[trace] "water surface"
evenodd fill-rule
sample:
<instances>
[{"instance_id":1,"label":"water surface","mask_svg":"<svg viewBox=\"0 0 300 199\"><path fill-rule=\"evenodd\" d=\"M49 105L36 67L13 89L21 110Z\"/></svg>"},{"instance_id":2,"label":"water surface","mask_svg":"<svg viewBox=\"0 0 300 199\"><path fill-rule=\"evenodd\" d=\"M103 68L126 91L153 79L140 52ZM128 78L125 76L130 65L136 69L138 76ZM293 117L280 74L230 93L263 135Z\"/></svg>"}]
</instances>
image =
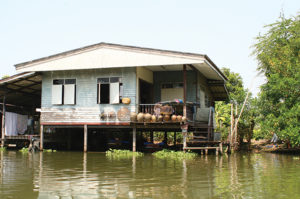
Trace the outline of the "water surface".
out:
<instances>
[{"instance_id":1,"label":"water surface","mask_svg":"<svg viewBox=\"0 0 300 199\"><path fill-rule=\"evenodd\" d=\"M141 158L119 159L109 159L102 153L63 152L49 153L45 152L24 154L17 151L0 152L0 198L83 198L191 198L300 198L300 161L299 156L270 154L238 154L218 156L213 155L201 156L192 161L164 160L155 158L148 154Z\"/></svg>"}]
</instances>

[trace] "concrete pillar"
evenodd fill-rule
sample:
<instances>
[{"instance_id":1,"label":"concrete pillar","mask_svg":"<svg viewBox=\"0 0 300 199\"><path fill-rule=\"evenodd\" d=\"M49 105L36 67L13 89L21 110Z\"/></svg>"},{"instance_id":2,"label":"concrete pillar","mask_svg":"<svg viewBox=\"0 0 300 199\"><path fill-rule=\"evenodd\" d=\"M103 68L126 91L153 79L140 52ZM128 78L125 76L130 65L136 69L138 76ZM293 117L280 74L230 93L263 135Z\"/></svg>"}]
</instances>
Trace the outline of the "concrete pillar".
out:
<instances>
[{"instance_id":1,"label":"concrete pillar","mask_svg":"<svg viewBox=\"0 0 300 199\"><path fill-rule=\"evenodd\" d=\"M44 142L43 144L44 140L44 130L43 125L40 125L40 151L43 151L43 146Z\"/></svg>"},{"instance_id":2,"label":"concrete pillar","mask_svg":"<svg viewBox=\"0 0 300 199\"><path fill-rule=\"evenodd\" d=\"M134 127L133 130L133 138L132 142L133 140L132 145L132 151L135 152L136 152L136 127Z\"/></svg>"},{"instance_id":3,"label":"concrete pillar","mask_svg":"<svg viewBox=\"0 0 300 199\"><path fill-rule=\"evenodd\" d=\"M83 151L86 152L87 152L88 140L88 129L86 123L84 126L84 147Z\"/></svg>"}]
</instances>

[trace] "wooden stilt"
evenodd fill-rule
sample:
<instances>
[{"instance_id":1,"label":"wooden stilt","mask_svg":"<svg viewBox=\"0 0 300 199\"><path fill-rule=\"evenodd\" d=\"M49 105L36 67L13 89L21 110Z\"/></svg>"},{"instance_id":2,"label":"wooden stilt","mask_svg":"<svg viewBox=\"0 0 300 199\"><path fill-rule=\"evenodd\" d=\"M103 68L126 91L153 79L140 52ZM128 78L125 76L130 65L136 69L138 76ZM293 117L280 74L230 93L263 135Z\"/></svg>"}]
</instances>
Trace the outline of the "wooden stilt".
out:
<instances>
[{"instance_id":1,"label":"wooden stilt","mask_svg":"<svg viewBox=\"0 0 300 199\"><path fill-rule=\"evenodd\" d=\"M2 118L2 124L1 133L2 131L1 138L1 147L4 147L5 143L5 111L6 113L5 107L6 109L5 104L5 95L3 99L3 103Z\"/></svg>"},{"instance_id":2,"label":"wooden stilt","mask_svg":"<svg viewBox=\"0 0 300 199\"><path fill-rule=\"evenodd\" d=\"M174 132L174 145L176 148L176 139L177 141L176 136L176 132Z\"/></svg>"},{"instance_id":3,"label":"wooden stilt","mask_svg":"<svg viewBox=\"0 0 300 199\"><path fill-rule=\"evenodd\" d=\"M186 117L187 117L186 104L186 98L187 82L186 69L186 65L183 65L183 116Z\"/></svg>"},{"instance_id":4,"label":"wooden stilt","mask_svg":"<svg viewBox=\"0 0 300 199\"><path fill-rule=\"evenodd\" d=\"M183 132L183 148L184 152L186 147L187 147L187 143L186 139L187 135L187 132L183 130L182 134Z\"/></svg>"},{"instance_id":5,"label":"wooden stilt","mask_svg":"<svg viewBox=\"0 0 300 199\"><path fill-rule=\"evenodd\" d=\"M167 140L168 142L167 137L167 131L165 131L164 134L164 142L167 146Z\"/></svg>"},{"instance_id":6,"label":"wooden stilt","mask_svg":"<svg viewBox=\"0 0 300 199\"><path fill-rule=\"evenodd\" d=\"M134 127L133 130L133 136L132 149L133 152L136 152L136 127Z\"/></svg>"},{"instance_id":7,"label":"wooden stilt","mask_svg":"<svg viewBox=\"0 0 300 199\"><path fill-rule=\"evenodd\" d=\"M219 148L216 148L216 155L220 154L219 153Z\"/></svg>"},{"instance_id":8,"label":"wooden stilt","mask_svg":"<svg viewBox=\"0 0 300 199\"><path fill-rule=\"evenodd\" d=\"M87 152L88 142L88 129L86 123L84 126L84 146L83 151L86 152Z\"/></svg>"},{"instance_id":9,"label":"wooden stilt","mask_svg":"<svg viewBox=\"0 0 300 199\"><path fill-rule=\"evenodd\" d=\"M40 125L40 151L43 151L43 146L44 142L43 144L44 140L44 130L43 125Z\"/></svg>"},{"instance_id":10,"label":"wooden stilt","mask_svg":"<svg viewBox=\"0 0 300 199\"><path fill-rule=\"evenodd\" d=\"M150 141L152 144L154 140L153 137L153 131L150 131Z\"/></svg>"},{"instance_id":11,"label":"wooden stilt","mask_svg":"<svg viewBox=\"0 0 300 199\"><path fill-rule=\"evenodd\" d=\"M223 149L222 142L221 141L219 145L219 149L221 156L223 153Z\"/></svg>"},{"instance_id":12,"label":"wooden stilt","mask_svg":"<svg viewBox=\"0 0 300 199\"><path fill-rule=\"evenodd\" d=\"M208 155L208 149L205 149L205 155Z\"/></svg>"}]
</instances>

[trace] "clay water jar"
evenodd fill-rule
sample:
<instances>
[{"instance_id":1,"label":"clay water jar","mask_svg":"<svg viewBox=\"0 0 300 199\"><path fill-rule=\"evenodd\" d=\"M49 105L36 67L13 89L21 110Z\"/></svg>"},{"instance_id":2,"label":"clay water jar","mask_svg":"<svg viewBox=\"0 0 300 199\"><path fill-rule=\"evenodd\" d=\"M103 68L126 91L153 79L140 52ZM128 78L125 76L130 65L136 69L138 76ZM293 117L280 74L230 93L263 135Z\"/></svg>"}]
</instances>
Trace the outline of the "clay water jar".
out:
<instances>
[{"instance_id":1,"label":"clay water jar","mask_svg":"<svg viewBox=\"0 0 300 199\"><path fill-rule=\"evenodd\" d=\"M136 122L137 118L137 114L135 112L131 112L130 115L130 121L135 122Z\"/></svg>"},{"instance_id":2,"label":"clay water jar","mask_svg":"<svg viewBox=\"0 0 300 199\"><path fill-rule=\"evenodd\" d=\"M144 116L145 123L146 122L150 122L151 120L152 115L148 113L147 112Z\"/></svg>"},{"instance_id":3,"label":"clay water jar","mask_svg":"<svg viewBox=\"0 0 300 199\"><path fill-rule=\"evenodd\" d=\"M182 122L186 122L187 120L187 119L184 115L182 118Z\"/></svg>"},{"instance_id":4,"label":"clay water jar","mask_svg":"<svg viewBox=\"0 0 300 199\"><path fill-rule=\"evenodd\" d=\"M137 121L139 122L143 122L144 118L144 113L139 113L137 116Z\"/></svg>"},{"instance_id":5,"label":"clay water jar","mask_svg":"<svg viewBox=\"0 0 300 199\"><path fill-rule=\"evenodd\" d=\"M161 122L163 121L163 116L161 115L158 116L158 121Z\"/></svg>"},{"instance_id":6,"label":"clay water jar","mask_svg":"<svg viewBox=\"0 0 300 199\"><path fill-rule=\"evenodd\" d=\"M176 115L172 115L171 118L172 122L176 122L177 118L177 116Z\"/></svg>"},{"instance_id":7,"label":"clay water jar","mask_svg":"<svg viewBox=\"0 0 300 199\"><path fill-rule=\"evenodd\" d=\"M155 115L152 115L151 120L151 122L156 122L156 118L157 119Z\"/></svg>"},{"instance_id":8,"label":"clay water jar","mask_svg":"<svg viewBox=\"0 0 300 199\"><path fill-rule=\"evenodd\" d=\"M177 121L180 122L182 121L182 116L180 115L177 116Z\"/></svg>"},{"instance_id":9,"label":"clay water jar","mask_svg":"<svg viewBox=\"0 0 300 199\"><path fill-rule=\"evenodd\" d=\"M164 115L163 119L166 123L167 122L170 120L170 115L166 115L168 114Z\"/></svg>"}]
</instances>

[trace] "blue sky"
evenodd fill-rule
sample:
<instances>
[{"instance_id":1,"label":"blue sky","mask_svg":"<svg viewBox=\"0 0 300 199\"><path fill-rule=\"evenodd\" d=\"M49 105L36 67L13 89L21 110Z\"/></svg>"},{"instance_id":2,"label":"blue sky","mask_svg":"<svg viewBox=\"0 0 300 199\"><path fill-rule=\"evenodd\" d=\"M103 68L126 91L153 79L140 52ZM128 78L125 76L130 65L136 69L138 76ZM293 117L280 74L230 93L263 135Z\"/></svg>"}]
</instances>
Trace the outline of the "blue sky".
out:
<instances>
[{"instance_id":1,"label":"blue sky","mask_svg":"<svg viewBox=\"0 0 300 199\"><path fill-rule=\"evenodd\" d=\"M300 0L212 0L208 1L196 0L127 0L111 1L93 0L80 1L76 0L32 0L20 1L13 0L5 1L0 2L0 77L6 74L15 74L14 64L46 56L100 42L106 42L146 47L206 54L220 67L228 67L233 71L241 74L245 83L245 87L249 87L251 81L256 74L257 64L254 57L250 56L252 51L251 47L255 42L255 38L260 32L264 32L263 26L275 22L282 11L286 17L295 16L300 10ZM255 78L254 84L251 90L255 95L258 91L258 87L263 81L263 77Z\"/></svg>"}]
</instances>

